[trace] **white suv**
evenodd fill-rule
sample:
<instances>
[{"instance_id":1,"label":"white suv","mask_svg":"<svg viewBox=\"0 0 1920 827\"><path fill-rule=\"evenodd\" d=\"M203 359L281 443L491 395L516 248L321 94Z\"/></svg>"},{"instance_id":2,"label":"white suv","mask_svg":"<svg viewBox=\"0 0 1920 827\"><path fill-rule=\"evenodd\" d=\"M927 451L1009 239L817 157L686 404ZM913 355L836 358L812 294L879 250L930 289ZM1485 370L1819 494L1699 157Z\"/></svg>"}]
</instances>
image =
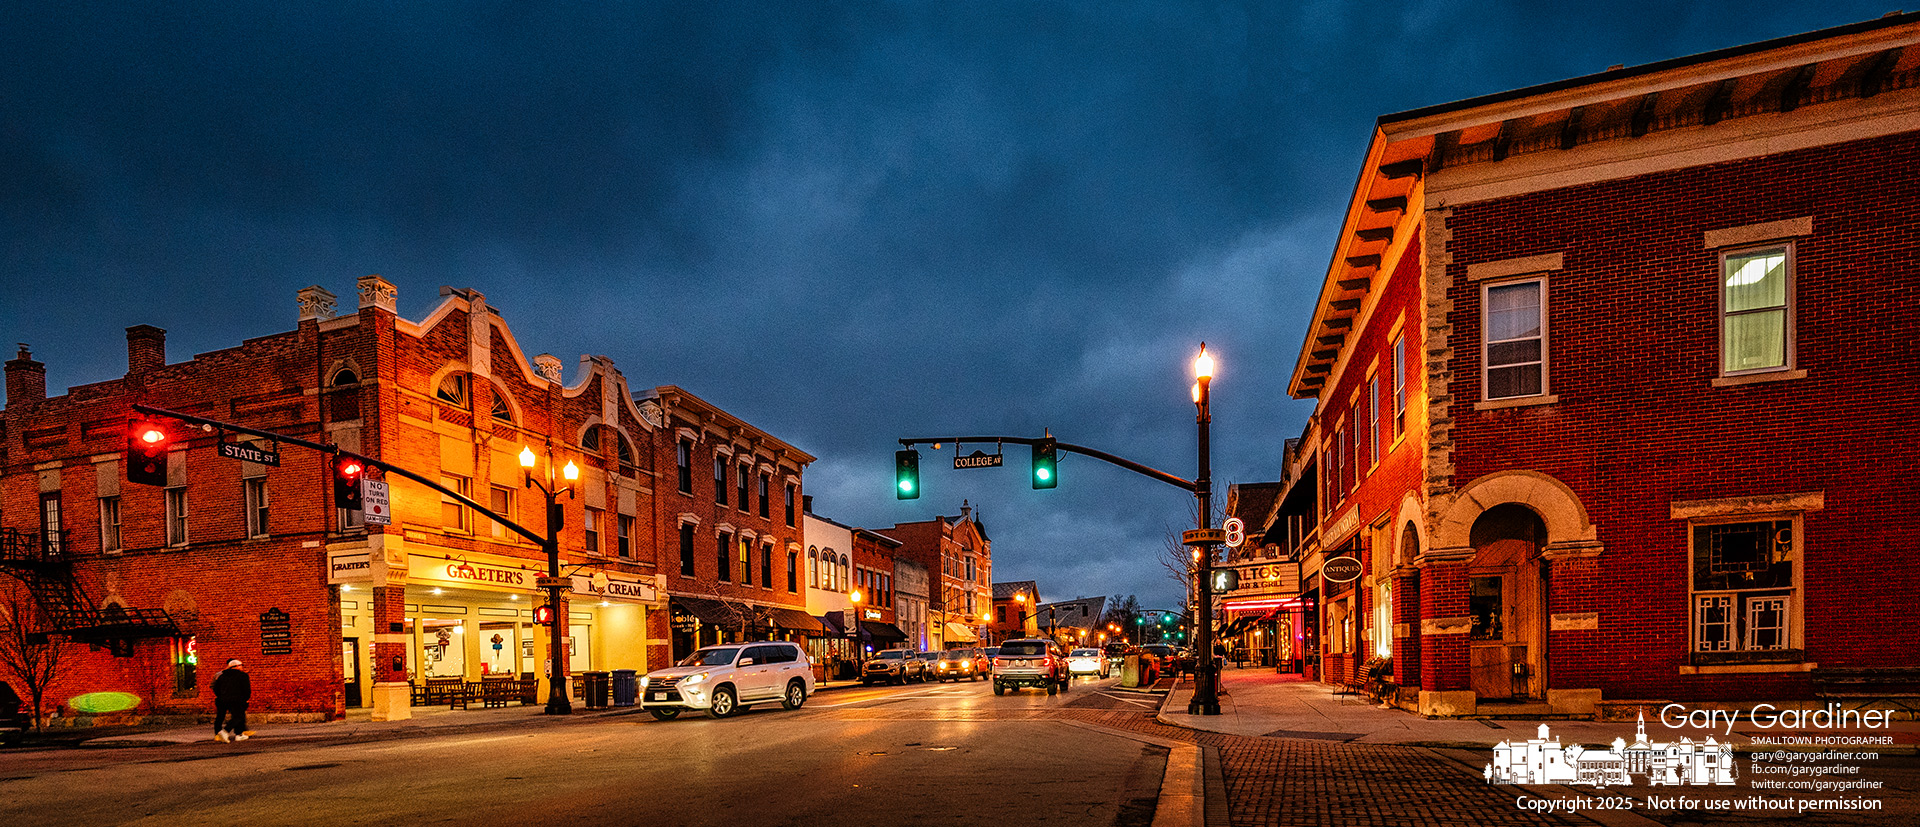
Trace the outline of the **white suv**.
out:
<instances>
[{"instance_id":1,"label":"white suv","mask_svg":"<svg viewBox=\"0 0 1920 827\"><path fill-rule=\"evenodd\" d=\"M699 649L673 667L650 672L640 679L641 704L658 720L671 720L687 709L699 709L714 718L728 717L756 702L778 699L785 709L798 709L815 690L811 662L795 643L774 641L719 645Z\"/></svg>"}]
</instances>

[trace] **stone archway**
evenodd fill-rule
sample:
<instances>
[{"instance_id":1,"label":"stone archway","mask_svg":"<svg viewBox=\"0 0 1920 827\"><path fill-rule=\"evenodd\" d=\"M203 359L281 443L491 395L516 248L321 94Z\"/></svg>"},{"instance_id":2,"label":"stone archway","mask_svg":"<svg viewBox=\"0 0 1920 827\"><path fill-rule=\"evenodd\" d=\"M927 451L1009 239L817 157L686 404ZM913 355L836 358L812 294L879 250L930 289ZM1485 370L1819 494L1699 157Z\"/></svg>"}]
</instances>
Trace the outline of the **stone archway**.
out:
<instances>
[{"instance_id":1,"label":"stone archway","mask_svg":"<svg viewBox=\"0 0 1920 827\"><path fill-rule=\"evenodd\" d=\"M1445 504L1435 503L1437 517L1430 533L1430 553L1438 557L1463 559L1472 556L1471 530L1474 524L1487 509L1506 503L1524 505L1540 517L1546 529L1545 554L1549 559L1566 556L1598 556L1603 547L1580 499L1572 489L1552 476L1535 471L1509 470L1484 475L1455 492Z\"/></svg>"}]
</instances>

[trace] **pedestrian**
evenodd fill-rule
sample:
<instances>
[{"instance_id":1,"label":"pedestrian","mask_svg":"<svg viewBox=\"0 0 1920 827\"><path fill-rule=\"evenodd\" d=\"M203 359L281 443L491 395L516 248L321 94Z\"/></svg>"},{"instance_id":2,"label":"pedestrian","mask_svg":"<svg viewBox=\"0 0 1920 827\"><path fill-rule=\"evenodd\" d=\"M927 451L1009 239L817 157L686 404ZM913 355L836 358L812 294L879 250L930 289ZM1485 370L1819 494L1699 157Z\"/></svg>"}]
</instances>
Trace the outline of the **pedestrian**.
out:
<instances>
[{"instance_id":1,"label":"pedestrian","mask_svg":"<svg viewBox=\"0 0 1920 827\"><path fill-rule=\"evenodd\" d=\"M236 658L229 660L225 669L214 679L213 688L215 698L216 714L214 723L216 739L226 743L246 740L251 734L247 727L246 714L251 693L250 678L243 668L242 660Z\"/></svg>"}]
</instances>

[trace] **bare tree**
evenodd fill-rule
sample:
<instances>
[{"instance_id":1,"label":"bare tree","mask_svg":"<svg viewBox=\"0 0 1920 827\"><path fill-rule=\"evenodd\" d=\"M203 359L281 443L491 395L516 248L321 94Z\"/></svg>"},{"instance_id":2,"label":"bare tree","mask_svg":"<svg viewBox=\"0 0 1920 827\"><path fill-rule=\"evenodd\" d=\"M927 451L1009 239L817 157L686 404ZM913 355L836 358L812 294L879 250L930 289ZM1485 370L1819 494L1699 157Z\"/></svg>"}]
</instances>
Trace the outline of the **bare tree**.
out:
<instances>
[{"instance_id":1,"label":"bare tree","mask_svg":"<svg viewBox=\"0 0 1920 827\"><path fill-rule=\"evenodd\" d=\"M741 595L742 587L730 581L720 581L717 577L703 573L695 579L694 584L701 596L714 600L722 606L727 615L727 627L734 631L740 641L749 640L751 628L768 623L771 619L772 613L769 607L750 602Z\"/></svg>"},{"instance_id":2,"label":"bare tree","mask_svg":"<svg viewBox=\"0 0 1920 827\"><path fill-rule=\"evenodd\" d=\"M48 689L63 673L68 660L63 656L70 642L63 638L54 638L49 635L50 628L41 620L36 606L18 582L12 582L0 600L0 610L6 615L0 619L6 626L0 630L0 668L26 691L36 728L43 726L44 699Z\"/></svg>"}]
</instances>

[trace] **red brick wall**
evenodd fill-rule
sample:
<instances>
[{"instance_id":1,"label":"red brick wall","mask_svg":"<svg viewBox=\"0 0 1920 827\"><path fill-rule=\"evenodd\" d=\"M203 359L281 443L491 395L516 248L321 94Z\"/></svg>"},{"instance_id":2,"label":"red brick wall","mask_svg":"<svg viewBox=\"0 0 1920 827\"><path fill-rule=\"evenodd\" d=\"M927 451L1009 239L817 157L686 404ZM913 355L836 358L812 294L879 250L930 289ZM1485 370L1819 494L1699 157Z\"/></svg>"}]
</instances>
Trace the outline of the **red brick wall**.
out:
<instances>
[{"instance_id":1,"label":"red brick wall","mask_svg":"<svg viewBox=\"0 0 1920 827\"><path fill-rule=\"evenodd\" d=\"M1480 285L1454 279L1451 387L1456 487L1492 471L1521 468L1549 473L1577 492L1607 549L1592 572L1556 566L1552 610L1600 612L1598 631L1553 635L1553 685L1599 687L1610 697L1742 699L1806 691L1805 674L1708 676L1678 675L1688 649L1687 523L1669 517L1672 501L1825 491L1825 509L1805 515L1802 547L1806 659L1824 667L1913 666L1920 648L1920 627L1895 610L1920 596L1920 529L1911 518L1920 508L1910 482L1920 470L1911 424L1920 414L1920 398L1911 391L1920 331L1920 228L1913 206L1920 203L1920 133L1880 138L1457 206L1448 220L1456 274L1472 263L1562 251L1566 267L1548 280L1551 406L1477 412ZM1797 365L1809 375L1792 381L1717 388L1717 254L1703 246L1702 232L1811 215L1814 233L1797 241Z\"/></svg>"}]
</instances>

